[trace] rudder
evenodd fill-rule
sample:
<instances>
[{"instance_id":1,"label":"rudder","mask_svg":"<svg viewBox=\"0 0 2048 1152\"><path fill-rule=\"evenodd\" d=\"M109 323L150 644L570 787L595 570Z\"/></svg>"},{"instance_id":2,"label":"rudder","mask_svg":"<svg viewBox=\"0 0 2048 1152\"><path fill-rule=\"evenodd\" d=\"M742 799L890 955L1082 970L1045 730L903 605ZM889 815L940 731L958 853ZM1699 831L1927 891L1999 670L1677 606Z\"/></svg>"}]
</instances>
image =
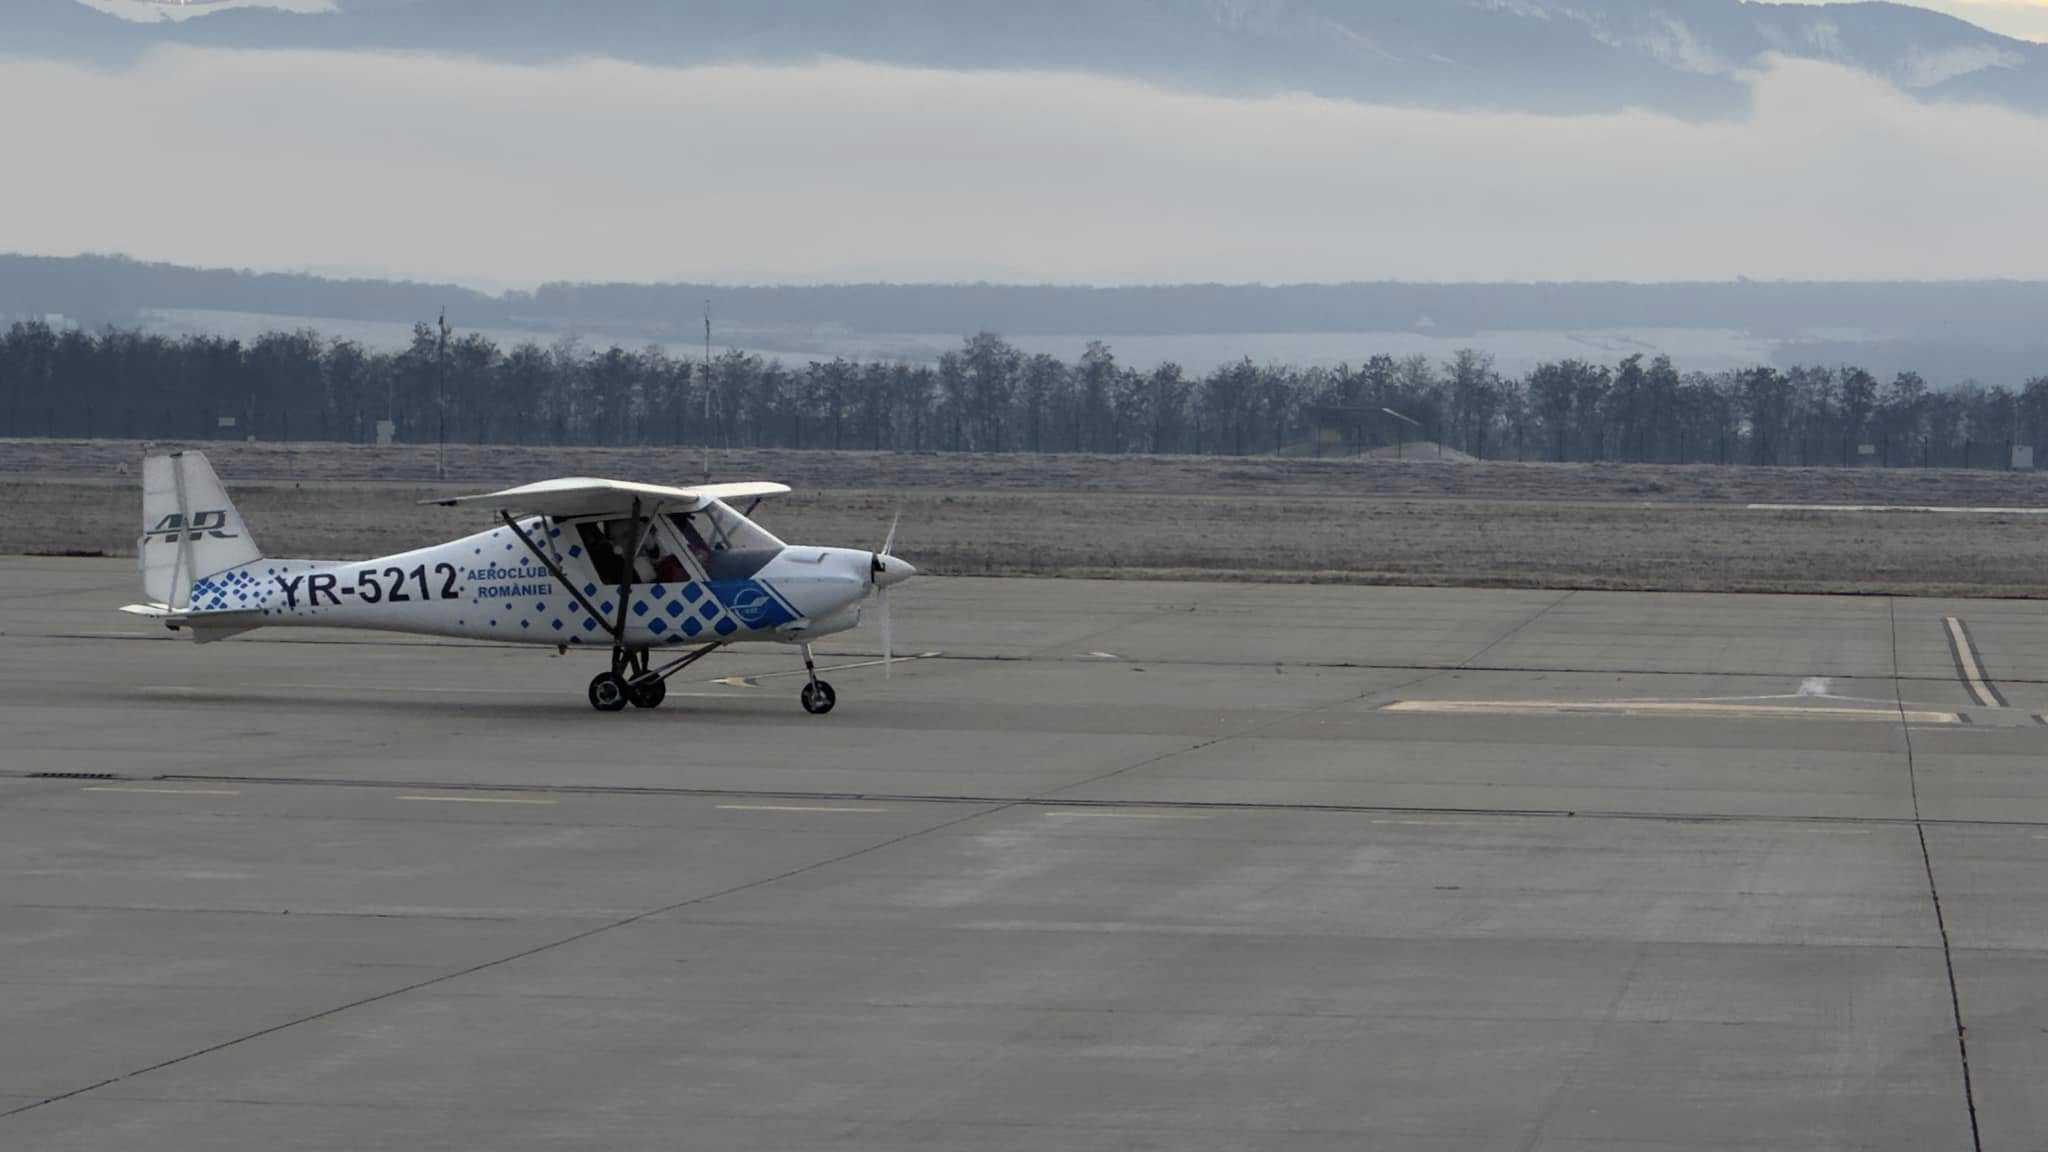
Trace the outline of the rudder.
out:
<instances>
[{"instance_id":1,"label":"rudder","mask_svg":"<svg viewBox=\"0 0 2048 1152\"><path fill-rule=\"evenodd\" d=\"M192 584L262 557L242 519L203 452L189 451L146 457L143 470L143 531L138 543L138 560L147 599L175 611L189 610Z\"/></svg>"}]
</instances>

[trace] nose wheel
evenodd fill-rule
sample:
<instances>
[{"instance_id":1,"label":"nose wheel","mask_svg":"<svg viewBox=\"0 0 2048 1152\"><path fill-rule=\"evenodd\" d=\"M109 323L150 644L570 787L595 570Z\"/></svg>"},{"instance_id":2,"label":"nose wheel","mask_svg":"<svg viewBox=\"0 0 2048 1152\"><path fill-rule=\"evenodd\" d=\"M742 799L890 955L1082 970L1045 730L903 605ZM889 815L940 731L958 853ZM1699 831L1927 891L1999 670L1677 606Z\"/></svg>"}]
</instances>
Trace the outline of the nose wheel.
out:
<instances>
[{"instance_id":1,"label":"nose wheel","mask_svg":"<svg viewBox=\"0 0 2048 1152\"><path fill-rule=\"evenodd\" d=\"M807 714L822 715L829 713L836 704L836 695L831 685L817 677L811 645L804 644L802 650L808 681L800 693L800 701Z\"/></svg>"},{"instance_id":2,"label":"nose wheel","mask_svg":"<svg viewBox=\"0 0 2048 1152\"><path fill-rule=\"evenodd\" d=\"M812 715L824 715L832 710L836 702L836 696L831 685L823 681L814 681L805 685L800 694L800 700L804 709Z\"/></svg>"}]
</instances>

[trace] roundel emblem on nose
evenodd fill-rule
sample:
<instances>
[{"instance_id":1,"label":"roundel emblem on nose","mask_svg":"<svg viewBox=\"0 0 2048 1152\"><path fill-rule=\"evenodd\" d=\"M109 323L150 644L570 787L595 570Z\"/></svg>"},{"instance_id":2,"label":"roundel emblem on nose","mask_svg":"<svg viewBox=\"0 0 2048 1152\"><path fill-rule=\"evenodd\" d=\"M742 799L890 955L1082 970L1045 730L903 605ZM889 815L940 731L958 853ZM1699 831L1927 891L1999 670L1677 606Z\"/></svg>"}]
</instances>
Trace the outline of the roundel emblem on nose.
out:
<instances>
[{"instance_id":1,"label":"roundel emblem on nose","mask_svg":"<svg viewBox=\"0 0 2048 1152\"><path fill-rule=\"evenodd\" d=\"M757 622L766 615L769 608L772 603L763 591L756 587L748 587L742 589L734 595L729 606L732 612L751 625Z\"/></svg>"}]
</instances>

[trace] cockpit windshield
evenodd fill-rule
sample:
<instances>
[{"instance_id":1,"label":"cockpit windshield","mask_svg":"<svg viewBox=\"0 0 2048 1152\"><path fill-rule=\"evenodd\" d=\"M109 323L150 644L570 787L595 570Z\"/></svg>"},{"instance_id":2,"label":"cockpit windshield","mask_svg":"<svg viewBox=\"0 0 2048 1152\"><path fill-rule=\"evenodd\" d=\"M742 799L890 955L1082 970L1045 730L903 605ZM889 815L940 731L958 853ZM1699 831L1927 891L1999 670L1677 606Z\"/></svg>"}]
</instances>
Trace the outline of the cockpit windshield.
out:
<instances>
[{"instance_id":1,"label":"cockpit windshield","mask_svg":"<svg viewBox=\"0 0 2048 1152\"><path fill-rule=\"evenodd\" d=\"M705 508L689 513L671 513L669 518L698 562L713 579L735 579L747 577L778 554L785 547L780 540L724 503L713 500Z\"/></svg>"},{"instance_id":2,"label":"cockpit windshield","mask_svg":"<svg viewBox=\"0 0 2048 1152\"><path fill-rule=\"evenodd\" d=\"M783 542L723 502L713 500L705 511L696 515L708 515L717 533L711 540L714 550L722 545L738 550L782 549Z\"/></svg>"}]
</instances>

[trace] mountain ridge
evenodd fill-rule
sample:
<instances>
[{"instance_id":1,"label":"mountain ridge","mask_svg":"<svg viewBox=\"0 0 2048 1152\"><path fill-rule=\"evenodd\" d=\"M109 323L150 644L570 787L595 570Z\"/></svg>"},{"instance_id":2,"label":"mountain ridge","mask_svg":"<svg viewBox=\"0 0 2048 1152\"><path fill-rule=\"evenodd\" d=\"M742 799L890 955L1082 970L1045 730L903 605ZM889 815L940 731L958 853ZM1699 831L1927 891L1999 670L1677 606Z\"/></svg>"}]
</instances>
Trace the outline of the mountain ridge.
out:
<instances>
[{"instance_id":1,"label":"mountain ridge","mask_svg":"<svg viewBox=\"0 0 2048 1152\"><path fill-rule=\"evenodd\" d=\"M1749 3L1734 0L1061 0L1021 6L1001 0L875 0L856 6L829 0L589 0L570 7L545 0L354 0L327 14L240 7L176 22L136 23L65 0L13 0L0 15L1 52L67 56L117 64L161 43L223 48L423 51L528 64L599 55L658 67L730 62L790 63L836 57L915 67L1076 71L1235 95L1295 92L1374 103L1573 114L1644 108L1687 117L1739 116L1748 106L1748 77L1778 57L1828 62L1881 78L1922 100L1989 102L2033 113L2048 112L2048 46L2005 37L1939 12L1884 2L1813 5Z\"/></svg>"}]
</instances>

